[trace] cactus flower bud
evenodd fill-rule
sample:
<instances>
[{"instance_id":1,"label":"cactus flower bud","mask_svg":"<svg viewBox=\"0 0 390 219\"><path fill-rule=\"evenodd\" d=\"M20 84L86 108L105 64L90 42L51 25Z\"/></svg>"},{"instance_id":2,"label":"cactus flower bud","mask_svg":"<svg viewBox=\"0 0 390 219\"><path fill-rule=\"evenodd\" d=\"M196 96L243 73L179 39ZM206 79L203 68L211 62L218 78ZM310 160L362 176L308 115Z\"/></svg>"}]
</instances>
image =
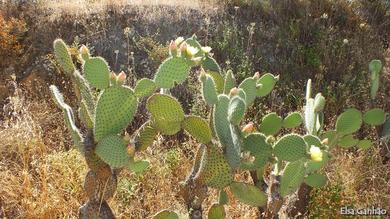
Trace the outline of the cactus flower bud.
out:
<instances>
[{"instance_id":1,"label":"cactus flower bud","mask_svg":"<svg viewBox=\"0 0 390 219\"><path fill-rule=\"evenodd\" d=\"M255 131L254 123L253 122L249 122L249 123L245 125L242 129L242 133L243 132L247 134L251 133Z\"/></svg>"},{"instance_id":2,"label":"cactus flower bud","mask_svg":"<svg viewBox=\"0 0 390 219\"><path fill-rule=\"evenodd\" d=\"M199 51L200 50L196 48L189 45L187 45L186 50L187 55L190 57L192 57L196 55Z\"/></svg>"},{"instance_id":3,"label":"cactus flower bud","mask_svg":"<svg viewBox=\"0 0 390 219\"><path fill-rule=\"evenodd\" d=\"M196 65L200 65L202 60L202 57L195 57L191 59L194 63Z\"/></svg>"},{"instance_id":4,"label":"cactus flower bud","mask_svg":"<svg viewBox=\"0 0 390 219\"><path fill-rule=\"evenodd\" d=\"M183 37L179 37L174 41L176 45L180 45L184 40L184 38Z\"/></svg>"},{"instance_id":5,"label":"cactus flower bud","mask_svg":"<svg viewBox=\"0 0 390 219\"><path fill-rule=\"evenodd\" d=\"M266 142L269 144L271 144L275 142L275 137L271 135L270 135L266 138Z\"/></svg>"},{"instance_id":6,"label":"cactus flower bud","mask_svg":"<svg viewBox=\"0 0 390 219\"><path fill-rule=\"evenodd\" d=\"M201 47L201 49L205 54L209 53L212 49L211 47L207 46L205 47Z\"/></svg>"},{"instance_id":7,"label":"cactus flower bud","mask_svg":"<svg viewBox=\"0 0 390 219\"><path fill-rule=\"evenodd\" d=\"M88 60L90 57L89 49L84 45L82 45L79 50L79 52L81 56L84 61Z\"/></svg>"},{"instance_id":8,"label":"cactus flower bud","mask_svg":"<svg viewBox=\"0 0 390 219\"><path fill-rule=\"evenodd\" d=\"M327 138L323 139L321 142L321 144L326 145L330 144L329 143L329 139Z\"/></svg>"},{"instance_id":9,"label":"cactus flower bud","mask_svg":"<svg viewBox=\"0 0 390 219\"><path fill-rule=\"evenodd\" d=\"M254 77L253 75L253 79L258 80L260 77L260 73L259 72L255 72Z\"/></svg>"},{"instance_id":10,"label":"cactus flower bud","mask_svg":"<svg viewBox=\"0 0 390 219\"><path fill-rule=\"evenodd\" d=\"M135 145L131 143L129 143L127 147L127 153L131 156L133 157L135 153Z\"/></svg>"},{"instance_id":11,"label":"cactus flower bud","mask_svg":"<svg viewBox=\"0 0 390 219\"><path fill-rule=\"evenodd\" d=\"M310 155L312 160L315 161L322 161L323 155L323 154L320 148L313 145L310 148Z\"/></svg>"},{"instance_id":12,"label":"cactus flower bud","mask_svg":"<svg viewBox=\"0 0 390 219\"><path fill-rule=\"evenodd\" d=\"M126 74L122 71L118 74L117 78L118 82L119 82L123 83L126 79Z\"/></svg>"},{"instance_id":13,"label":"cactus flower bud","mask_svg":"<svg viewBox=\"0 0 390 219\"><path fill-rule=\"evenodd\" d=\"M117 79L117 75L113 72L111 72L110 76L110 80L114 80L115 81Z\"/></svg>"},{"instance_id":14,"label":"cactus flower bud","mask_svg":"<svg viewBox=\"0 0 390 219\"><path fill-rule=\"evenodd\" d=\"M237 87L235 87L231 89L229 95L231 97L232 97L238 94L239 90Z\"/></svg>"},{"instance_id":15,"label":"cactus flower bud","mask_svg":"<svg viewBox=\"0 0 390 219\"><path fill-rule=\"evenodd\" d=\"M188 46L186 42L184 42L180 44L180 50L181 54L185 54L187 49L187 45Z\"/></svg>"},{"instance_id":16,"label":"cactus flower bud","mask_svg":"<svg viewBox=\"0 0 390 219\"><path fill-rule=\"evenodd\" d=\"M177 48L178 50L177 45L174 41L171 41L169 47L169 51L172 56L176 56L177 54Z\"/></svg>"}]
</instances>

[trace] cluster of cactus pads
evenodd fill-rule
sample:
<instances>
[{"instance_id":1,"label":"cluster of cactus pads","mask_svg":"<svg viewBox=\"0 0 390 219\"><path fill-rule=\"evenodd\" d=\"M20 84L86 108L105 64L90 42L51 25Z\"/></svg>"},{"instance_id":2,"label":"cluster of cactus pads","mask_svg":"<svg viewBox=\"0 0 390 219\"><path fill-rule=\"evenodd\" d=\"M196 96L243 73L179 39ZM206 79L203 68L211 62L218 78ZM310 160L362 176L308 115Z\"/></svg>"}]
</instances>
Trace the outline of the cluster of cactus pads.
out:
<instances>
[{"instance_id":1,"label":"cluster of cactus pads","mask_svg":"<svg viewBox=\"0 0 390 219\"><path fill-rule=\"evenodd\" d=\"M210 54L211 47L202 47L195 36L187 39L179 38L169 44L169 56L159 67L153 79L144 78L138 81L133 89L125 85L126 74L113 74L102 57L92 57L86 47L82 46L77 54L72 57L66 44L61 40L55 40L54 45L55 56L66 74L71 78L78 101L78 117L83 126L83 131L76 127L77 121L71 107L65 103L62 96L54 85L50 87L57 105L63 110L66 123L70 129L74 144L85 157L90 170L85 178L85 190L90 200L80 208L80 217L85 218L110 218L114 217L105 200L114 195L117 179L117 173L123 168L138 172L148 166L147 161L138 161L134 159L135 152L144 150L153 143L157 135L173 135L183 130L196 139L199 143L192 171L182 185L182 194L190 211L190 218L202 218L201 205L209 187L220 190L220 199L209 209L208 218L225 218L224 205L228 203L227 189L237 200L252 206L265 206L267 215L278 213L284 197L296 192L303 182L312 187L320 187L326 184L327 177L321 174L321 168L330 160L330 149L337 145L346 148L356 146L363 149L369 148L373 144L369 139L357 139L354 134L359 130L363 123L374 126L382 125L387 118L383 109L375 108L363 113L356 109L349 109L338 116L335 129L324 131L324 116L325 98L319 93L313 98L311 94L311 80L307 82L306 102L302 112L292 112L283 118L274 112L267 114L257 122L245 117L246 112L253 104L256 98L267 96L273 89L280 77L269 73L261 75L257 73L238 84L231 70L224 72ZM194 115L185 115L181 105L175 97L171 96L169 90L187 79L192 68L198 70L203 98L211 112L209 118L204 118ZM124 130L133 118L141 97L148 97L146 107L151 117L132 135L124 134ZM381 67L380 61L374 60L370 65L372 84L371 96L374 99L378 90ZM234 174L240 171L249 171L256 179L254 184L235 181ZM155 214L154 218L179 218L173 211L165 210ZM390 123L388 118L382 133L388 137ZM295 133L303 123L306 131L305 135ZM76 68L72 60L77 60L82 67L81 74ZM263 177L268 169L272 169L271 176Z\"/></svg>"}]
</instances>

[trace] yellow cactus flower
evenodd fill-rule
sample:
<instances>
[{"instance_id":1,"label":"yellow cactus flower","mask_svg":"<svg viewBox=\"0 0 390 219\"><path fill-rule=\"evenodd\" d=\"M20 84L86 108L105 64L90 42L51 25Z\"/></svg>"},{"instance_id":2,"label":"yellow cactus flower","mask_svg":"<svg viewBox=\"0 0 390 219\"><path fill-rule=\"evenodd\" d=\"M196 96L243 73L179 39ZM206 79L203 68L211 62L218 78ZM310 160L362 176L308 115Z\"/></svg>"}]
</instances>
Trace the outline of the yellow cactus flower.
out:
<instances>
[{"instance_id":1,"label":"yellow cactus flower","mask_svg":"<svg viewBox=\"0 0 390 219\"><path fill-rule=\"evenodd\" d=\"M311 159L314 161L322 161L323 155L323 154L320 148L313 145L310 147L310 151Z\"/></svg>"}]
</instances>

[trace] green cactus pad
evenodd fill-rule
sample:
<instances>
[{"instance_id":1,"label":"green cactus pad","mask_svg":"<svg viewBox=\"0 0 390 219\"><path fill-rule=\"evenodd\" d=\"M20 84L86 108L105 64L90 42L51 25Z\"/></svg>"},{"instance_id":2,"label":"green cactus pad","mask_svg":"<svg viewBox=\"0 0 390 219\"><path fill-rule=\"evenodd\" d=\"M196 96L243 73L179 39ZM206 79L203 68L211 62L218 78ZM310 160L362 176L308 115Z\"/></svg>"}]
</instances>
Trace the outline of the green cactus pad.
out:
<instances>
[{"instance_id":1,"label":"green cactus pad","mask_svg":"<svg viewBox=\"0 0 390 219\"><path fill-rule=\"evenodd\" d=\"M319 112L323 110L325 106L326 101L324 97L323 97L321 93L319 93L315 96L314 103L314 110L315 112Z\"/></svg>"},{"instance_id":2,"label":"green cactus pad","mask_svg":"<svg viewBox=\"0 0 390 219\"><path fill-rule=\"evenodd\" d=\"M379 77L376 78L371 81L371 88L370 93L371 99L375 99L378 91L379 89Z\"/></svg>"},{"instance_id":3,"label":"green cactus pad","mask_svg":"<svg viewBox=\"0 0 390 219\"><path fill-rule=\"evenodd\" d=\"M308 185L315 188L319 188L325 186L327 181L327 177L321 174L315 173L309 175L305 178L304 182Z\"/></svg>"},{"instance_id":4,"label":"green cactus pad","mask_svg":"<svg viewBox=\"0 0 390 219\"><path fill-rule=\"evenodd\" d=\"M220 205L224 205L228 203L229 201L228 195L224 190L220 190L219 194L219 198L218 202Z\"/></svg>"},{"instance_id":5,"label":"green cactus pad","mask_svg":"<svg viewBox=\"0 0 390 219\"><path fill-rule=\"evenodd\" d=\"M54 55L55 55L57 61L63 69L68 75L72 75L75 70L75 67L72 61L71 55L68 49L68 47L62 39L56 39L53 44L54 51Z\"/></svg>"},{"instance_id":6,"label":"green cactus pad","mask_svg":"<svg viewBox=\"0 0 390 219\"><path fill-rule=\"evenodd\" d=\"M240 163L240 153L241 155L240 149L239 135L236 129L233 129L233 127L229 121L228 117L229 97L221 93L218 97L218 101L214 109L212 119L213 117L213 124L216 135L221 143L225 151L225 156L228 161L230 166L234 168L238 167Z\"/></svg>"},{"instance_id":7,"label":"green cactus pad","mask_svg":"<svg viewBox=\"0 0 390 219\"><path fill-rule=\"evenodd\" d=\"M241 202L255 207L264 206L267 202L267 197L265 193L263 192L258 188L252 185L244 183L238 182L233 182L230 186L230 190L233 194L235 198L236 198Z\"/></svg>"},{"instance_id":8,"label":"green cactus pad","mask_svg":"<svg viewBox=\"0 0 390 219\"><path fill-rule=\"evenodd\" d=\"M158 88L166 88L168 89L174 87L175 83L179 84L185 81L189 74L191 67L188 63L186 59L179 57L171 57L167 59L159 66L159 67L155 76L154 80Z\"/></svg>"},{"instance_id":9,"label":"green cactus pad","mask_svg":"<svg viewBox=\"0 0 390 219\"><path fill-rule=\"evenodd\" d=\"M351 134L350 134L348 135L347 135L343 137L339 140L338 145L344 148L349 148L354 146L358 144L359 140L354 138L355 137Z\"/></svg>"},{"instance_id":10,"label":"green cactus pad","mask_svg":"<svg viewBox=\"0 0 390 219\"><path fill-rule=\"evenodd\" d=\"M224 219L226 215L225 210L223 205L214 203L210 208L209 207L207 218L210 219Z\"/></svg>"},{"instance_id":11,"label":"green cactus pad","mask_svg":"<svg viewBox=\"0 0 390 219\"><path fill-rule=\"evenodd\" d=\"M199 175L196 176L196 178L199 178L201 183L214 188L222 189L229 185L233 181L233 177L229 165L224 158L222 153L217 146L213 145L214 144L209 144L204 151L201 162L200 166Z\"/></svg>"},{"instance_id":12,"label":"green cactus pad","mask_svg":"<svg viewBox=\"0 0 390 219\"><path fill-rule=\"evenodd\" d=\"M110 71L107 63L103 58L99 57L94 57L89 59L84 63L83 68L83 72L85 76L85 77L92 86L96 88L101 90L105 89L109 86L110 80Z\"/></svg>"},{"instance_id":13,"label":"green cactus pad","mask_svg":"<svg viewBox=\"0 0 390 219\"><path fill-rule=\"evenodd\" d=\"M104 90L100 96L98 100L96 108L94 133L96 142L99 142L101 139L110 134L114 134L118 133L128 125L132 120L137 108L137 101L132 90L129 87L115 86Z\"/></svg>"},{"instance_id":14,"label":"green cactus pad","mask_svg":"<svg viewBox=\"0 0 390 219\"><path fill-rule=\"evenodd\" d=\"M365 150L371 148L373 146L373 142L371 140L365 139L364 140L360 140L357 145L358 148Z\"/></svg>"},{"instance_id":15,"label":"green cactus pad","mask_svg":"<svg viewBox=\"0 0 390 219\"><path fill-rule=\"evenodd\" d=\"M92 94L92 92L87 81L84 78L79 72L80 71L74 71L74 74L75 82L80 93L83 101L85 101L85 104L89 113L91 117L94 117L95 113L95 100Z\"/></svg>"},{"instance_id":16,"label":"green cactus pad","mask_svg":"<svg viewBox=\"0 0 390 219\"><path fill-rule=\"evenodd\" d=\"M284 136L277 141L274 146L274 152L275 156L279 159L291 162L295 161L302 158L306 156L306 150L307 146L305 141L304 140L300 135L294 134L289 134Z\"/></svg>"},{"instance_id":17,"label":"green cactus pad","mask_svg":"<svg viewBox=\"0 0 390 219\"><path fill-rule=\"evenodd\" d=\"M243 145L242 149L244 153L249 151L250 155L254 157L254 160L245 161L245 160L242 161L241 166L242 169L251 170L255 170L261 168L263 168L270 158L272 154L272 149L271 145L266 142L266 136L261 133L253 133L246 136L243 141Z\"/></svg>"},{"instance_id":18,"label":"green cactus pad","mask_svg":"<svg viewBox=\"0 0 390 219\"><path fill-rule=\"evenodd\" d=\"M379 60L372 60L369 64L369 68L370 72L379 73L381 71L382 67L382 62Z\"/></svg>"},{"instance_id":19,"label":"green cactus pad","mask_svg":"<svg viewBox=\"0 0 390 219\"><path fill-rule=\"evenodd\" d=\"M328 162L330 158L328 157L330 156L328 152L326 151L322 151L323 155L322 159L321 161L307 160L306 167L306 173L311 173L315 171L319 170L325 166Z\"/></svg>"},{"instance_id":20,"label":"green cactus pad","mask_svg":"<svg viewBox=\"0 0 390 219\"><path fill-rule=\"evenodd\" d=\"M382 125L385 121L386 118L385 113L383 110L383 109L378 108L374 108L366 112L363 116L363 121L367 124L375 126Z\"/></svg>"},{"instance_id":21,"label":"green cactus pad","mask_svg":"<svg viewBox=\"0 0 390 219\"><path fill-rule=\"evenodd\" d=\"M142 78L142 79L138 81L134 89L135 96L140 97L145 97L151 95L156 89L156 85L153 80L146 78Z\"/></svg>"},{"instance_id":22,"label":"green cactus pad","mask_svg":"<svg viewBox=\"0 0 390 219\"><path fill-rule=\"evenodd\" d=\"M147 104L146 106L147 110L151 113L153 122L156 128L164 134L169 135L173 135L177 133L181 128L181 123L184 119L184 112L179 102L175 98L168 95L162 94L154 94L147 100Z\"/></svg>"},{"instance_id":23,"label":"green cactus pad","mask_svg":"<svg viewBox=\"0 0 390 219\"><path fill-rule=\"evenodd\" d=\"M221 69L219 65L214 58L210 57L211 56L206 56L202 63L202 67L206 70L215 72L220 73L221 71Z\"/></svg>"},{"instance_id":24,"label":"green cactus pad","mask_svg":"<svg viewBox=\"0 0 390 219\"><path fill-rule=\"evenodd\" d=\"M288 115L288 116L284 118L282 126L285 128L293 128L297 127L301 125L303 120L301 114L298 112L293 112Z\"/></svg>"},{"instance_id":25,"label":"green cactus pad","mask_svg":"<svg viewBox=\"0 0 390 219\"><path fill-rule=\"evenodd\" d=\"M220 73L218 72L211 71L207 71L207 74L211 76L213 78L216 88L216 89L218 93L219 94L223 93L224 89L224 79Z\"/></svg>"},{"instance_id":26,"label":"green cactus pad","mask_svg":"<svg viewBox=\"0 0 390 219\"><path fill-rule=\"evenodd\" d=\"M283 174L281 178L280 191L281 196L284 197L296 191L304 180L305 172L304 162L302 160L298 160L294 162L292 162L287 164L283 172Z\"/></svg>"},{"instance_id":27,"label":"green cactus pad","mask_svg":"<svg viewBox=\"0 0 390 219\"><path fill-rule=\"evenodd\" d=\"M322 145L321 140L316 136L308 134L303 137L305 141L309 147L310 149L310 146L315 145L313 146L320 147L321 149Z\"/></svg>"},{"instance_id":28,"label":"green cactus pad","mask_svg":"<svg viewBox=\"0 0 390 219\"><path fill-rule=\"evenodd\" d=\"M98 156L105 162L113 168L117 168L124 167L131 161L131 157L128 155L127 150L127 145L125 140L120 137L116 135L109 135L102 139L97 145L95 151Z\"/></svg>"},{"instance_id":29,"label":"green cactus pad","mask_svg":"<svg viewBox=\"0 0 390 219\"><path fill-rule=\"evenodd\" d=\"M355 132L359 130L362 124L362 113L356 109L352 108L347 110L338 116L336 123L336 131L341 134L347 135Z\"/></svg>"},{"instance_id":30,"label":"green cactus pad","mask_svg":"<svg viewBox=\"0 0 390 219\"><path fill-rule=\"evenodd\" d=\"M212 138L212 133L208 123L206 120L200 117L196 116L186 116L182 124L183 129L185 130L191 135L197 139L200 143L204 143L205 144L210 142Z\"/></svg>"},{"instance_id":31,"label":"green cactus pad","mask_svg":"<svg viewBox=\"0 0 390 219\"><path fill-rule=\"evenodd\" d=\"M234 125L239 125L240 122L243 118L245 114L246 107L246 103L245 102L242 98L238 96L234 96L230 101L229 103L228 114L228 118L231 124L232 123Z\"/></svg>"},{"instance_id":32,"label":"green cactus pad","mask_svg":"<svg viewBox=\"0 0 390 219\"><path fill-rule=\"evenodd\" d=\"M163 210L157 213L157 214L153 216L153 219L179 219L179 217L175 212L168 210Z\"/></svg>"},{"instance_id":33,"label":"green cactus pad","mask_svg":"<svg viewBox=\"0 0 390 219\"><path fill-rule=\"evenodd\" d=\"M64 115L64 119L66 124L68 128L71 132L73 142L77 149L82 153L83 153L83 142L82 144L83 139L81 134L79 130L76 126L75 123L75 119L72 108L64 102L63 96L62 95L59 91L57 87L51 84L50 89L51 93L55 102L56 102L57 106L62 109Z\"/></svg>"},{"instance_id":34,"label":"green cactus pad","mask_svg":"<svg viewBox=\"0 0 390 219\"><path fill-rule=\"evenodd\" d=\"M224 83L224 94L229 94L231 89L235 87L236 85L235 77L234 76L232 71L230 70L229 69L226 73Z\"/></svg>"},{"instance_id":35,"label":"green cactus pad","mask_svg":"<svg viewBox=\"0 0 390 219\"><path fill-rule=\"evenodd\" d=\"M255 100L257 91L256 86L256 80L252 78L246 78L244 81L243 80L239 86L239 88L240 88L244 90L246 95L246 99L245 99L247 106L250 106L253 102Z\"/></svg>"},{"instance_id":36,"label":"green cactus pad","mask_svg":"<svg viewBox=\"0 0 390 219\"><path fill-rule=\"evenodd\" d=\"M243 100L246 100L246 94L244 90L240 88L239 87L237 96L241 97Z\"/></svg>"},{"instance_id":37,"label":"green cactus pad","mask_svg":"<svg viewBox=\"0 0 390 219\"><path fill-rule=\"evenodd\" d=\"M156 129L153 127L152 126L150 121L147 121L138 129L134 141L135 139L135 146L138 151L142 151L144 150L151 145L152 145L157 134L158 133Z\"/></svg>"},{"instance_id":38,"label":"green cactus pad","mask_svg":"<svg viewBox=\"0 0 390 219\"><path fill-rule=\"evenodd\" d=\"M266 73L257 80L257 84L261 84L262 86L258 88L257 89L257 93L256 93L258 97L263 97L269 94L273 89L275 85L278 80L278 76L275 77L273 74L267 73Z\"/></svg>"},{"instance_id":39,"label":"green cactus pad","mask_svg":"<svg viewBox=\"0 0 390 219\"><path fill-rule=\"evenodd\" d=\"M390 118L387 118L386 122L384 123L381 135L381 137L384 141L385 140L389 138L390 138Z\"/></svg>"},{"instance_id":40,"label":"green cactus pad","mask_svg":"<svg viewBox=\"0 0 390 219\"><path fill-rule=\"evenodd\" d=\"M270 113L263 117L262 121L259 128L260 132L261 132L268 136L269 135L274 135L278 133L282 127L282 118L275 113L273 112L274 113Z\"/></svg>"},{"instance_id":41,"label":"green cactus pad","mask_svg":"<svg viewBox=\"0 0 390 219\"><path fill-rule=\"evenodd\" d=\"M335 145L336 145L336 144L338 140L338 136L337 131L333 130L330 130L325 132L321 135L321 139L323 139L321 140L328 139L328 146L331 147Z\"/></svg>"},{"instance_id":42,"label":"green cactus pad","mask_svg":"<svg viewBox=\"0 0 390 219\"><path fill-rule=\"evenodd\" d=\"M304 117L305 125L306 129L309 134L315 134L316 130L316 121L317 123L316 115L314 107L314 99L310 98L308 100L307 98L306 104L304 107Z\"/></svg>"},{"instance_id":43,"label":"green cactus pad","mask_svg":"<svg viewBox=\"0 0 390 219\"><path fill-rule=\"evenodd\" d=\"M202 95L207 104L211 106L215 104L216 104L217 100L218 100L216 86L214 81L212 77L207 75L204 81L202 81Z\"/></svg>"},{"instance_id":44,"label":"green cactus pad","mask_svg":"<svg viewBox=\"0 0 390 219\"><path fill-rule=\"evenodd\" d=\"M93 118L90 114L88 110L88 108L84 100L83 99L80 103L79 111L80 119L84 124L87 129L91 129L92 130L94 125L93 124Z\"/></svg>"}]
</instances>

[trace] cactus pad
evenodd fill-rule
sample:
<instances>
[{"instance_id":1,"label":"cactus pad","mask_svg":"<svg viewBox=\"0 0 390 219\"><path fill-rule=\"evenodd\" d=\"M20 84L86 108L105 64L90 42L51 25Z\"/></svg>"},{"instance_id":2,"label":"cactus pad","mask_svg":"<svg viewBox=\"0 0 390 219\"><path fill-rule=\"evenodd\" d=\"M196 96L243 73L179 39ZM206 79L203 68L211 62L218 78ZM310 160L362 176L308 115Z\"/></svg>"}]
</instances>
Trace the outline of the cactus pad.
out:
<instances>
[{"instance_id":1,"label":"cactus pad","mask_svg":"<svg viewBox=\"0 0 390 219\"><path fill-rule=\"evenodd\" d=\"M230 190L233 194L235 198L236 198L243 203L253 206L264 206L267 202L267 197L265 193L255 186L249 184L238 182L233 182L230 186Z\"/></svg>"},{"instance_id":2,"label":"cactus pad","mask_svg":"<svg viewBox=\"0 0 390 219\"><path fill-rule=\"evenodd\" d=\"M83 68L83 72L85 76L85 77L92 86L100 90L105 89L109 86L110 76L110 71L107 63L103 58L99 57L94 57L89 59L84 63Z\"/></svg>"},{"instance_id":3,"label":"cactus pad","mask_svg":"<svg viewBox=\"0 0 390 219\"><path fill-rule=\"evenodd\" d=\"M308 134L303 137L305 141L309 147L313 145L320 148L322 147L322 145L321 141L317 136Z\"/></svg>"},{"instance_id":4,"label":"cactus pad","mask_svg":"<svg viewBox=\"0 0 390 219\"><path fill-rule=\"evenodd\" d=\"M87 104L86 104L84 100L83 99L80 103L79 111L79 115L80 119L85 125L87 129L93 129L93 118L90 114L88 110Z\"/></svg>"},{"instance_id":5,"label":"cactus pad","mask_svg":"<svg viewBox=\"0 0 390 219\"><path fill-rule=\"evenodd\" d=\"M74 71L74 74L75 82L78 88L81 95L83 101L84 101L88 111L91 117L94 117L95 113L95 101L90 88L87 81L86 82L85 78L80 75L79 71Z\"/></svg>"},{"instance_id":6,"label":"cactus pad","mask_svg":"<svg viewBox=\"0 0 390 219\"><path fill-rule=\"evenodd\" d=\"M277 141L274 146L274 152L275 156L282 160L293 162L306 156L306 150L307 146L305 141L304 140L300 135L294 134L289 134L284 136Z\"/></svg>"},{"instance_id":7,"label":"cactus pad","mask_svg":"<svg viewBox=\"0 0 390 219\"><path fill-rule=\"evenodd\" d=\"M151 122L149 121L148 121L144 123L138 130L135 137L135 145L136 149L140 151L144 150L151 145L152 145L157 134L157 130L151 126Z\"/></svg>"},{"instance_id":8,"label":"cactus pad","mask_svg":"<svg viewBox=\"0 0 390 219\"><path fill-rule=\"evenodd\" d=\"M288 115L288 116L284 118L282 126L285 128L294 128L300 126L302 123L302 117L300 113L298 112L293 112Z\"/></svg>"},{"instance_id":9,"label":"cactus pad","mask_svg":"<svg viewBox=\"0 0 390 219\"><path fill-rule=\"evenodd\" d=\"M206 56L202 63L202 67L206 70L216 72L218 73L221 72L221 68L220 67L214 58L210 57L211 56Z\"/></svg>"},{"instance_id":10,"label":"cactus pad","mask_svg":"<svg viewBox=\"0 0 390 219\"><path fill-rule=\"evenodd\" d=\"M284 197L296 191L304 180L305 172L304 163L301 159L297 161L293 162L287 164L283 172L283 174L281 178L280 191L281 196Z\"/></svg>"},{"instance_id":11,"label":"cactus pad","mask_svg":"<svg viewBox=\"0 0 390 219\"><path fill-rule=\"evenodd\" d=\"M247 161L243 160L241 164L241 168L244 169L251 170L255 170L264 167L270 158L272 154L272 147L266 141L266 136L260 133L253 133L246 136L243 141L243 152L249 152L252 157L253 155L254 159L253 161Z\"/></svg>"},{"instance_id":12,"label":"cactus pad","mask_svg":"<svg viewBox=\"0 0 390 219\"><path fill-rule=\"evenodd\" d=\"M375 126L380 125L382 125L385 121L386 117L385 116L385 112L383 111L384 110L379 108L375 108L366 112L363 116L363 121L367 124Z\"/></svg>"},{"instance_id":13,"label":"cactus pad","mask_svg":"<svg viewBox=\"0 0 390 219\"><path fill-rule=\"evenodd\" d=\"M278 77L273 75L269 73L266 73L258 79L257 84L261 84L262 86L258 88L257 89L257 96L262 97L263 97L269 94L273 89L275 85L278 80Z\"/></svg>"},{"instance_id":14,"label":"cactus pad","mask_svg":"<svg viewBox=\"0 0 390 219\"><path fill-rule=\"evenodd\" d=\"M226 73L224 83L224 94L229 94L231 89L236 86L236 82L232 71L230 70L229 69Z\"/></svg>"},{"instance_id":15,"label":"cactus pad","mask_svg":"<svg viewBox=\"0 0 390 219\"><path fill-rule=\"evenodd\" d=\"M184 119L184 112L179 102L175 98L168 95L162 94L154 94L147 100L147 104L146 106L147 110L151 113L152 117L153 125L160 131L165 134L170 135L176 134L181 128L181 123Z\"/></svg>"},{"instance_id":16,"label":"cactus pad","mask_svg":"<svg viewBox=\"0 0 390 219\"><path fill-rule=\"evenodd\" d=\"M101 140L97 145L95 151L95 152L102 160L108 164L113 168L118 168L126 166L130 161L131 159L127 152L127 145L124 139L116 135L109 135Z\"/></svg>"},{"instance_id":17,"label":"cactus pad","mask_svg":"<svg viewBox=\"0 0 390 219\"><path fill-rule=\"evenodd\" d=\"M266 135L274 135L278 133L282 127L282 118L275 113L273 112L274 113L270 113L263 117L259 130Z\"/></svg>"},{"instance_id":18,"label":"cactus pad","mask_svg":"<svg viewBox=\"0 0 390 219\"><path fill-rule=\"evenodd\" d=\"M314 100L313 98L309 98L308 100L307 98L306 104L304 107L304 116L305 126L309 134L315 134L316 130L316 121L317 123L316 115L314 107Z\"/></svg>"},{"instance_id":19,"label":"cactus pad","mask_svg":"<svg viewBox=\"0 0 390 219\"><path fill-rule=\"evenodd\" d=\"M354 146L358 144L359 140L354 138L355 137L351 134L350 134L348 135L347 135L343 137L339 140L338 145L344 148L349 148Z\"/></svg>"},{"instance_id":20,"label":"cactus pad","mask_svg":"<svg viewBox=\"0 0 390 219\"><path fill-rule=\"evenodd\" d=\"M228 118L231 124L232 123L234 125L239 125L240 121L243 119L245 112L246 108L246 104L244 100L240 97L239 96L235 96L230 100L229 104L228 113Z\"/></svg>"},{"instance_id":21,"label":"cactus pad","mask_svg":"<svg viewBox=\"0 0 390 219\"><path fill-rule=\"evenodd\" d=\"M163 210L157 213L157 214L153 216L153 219L179 219L179 217L175 212L168 210Z\"/></svg>"},{"instance_id":22,"label":"cactus pad","mask_svg":"<svg viewBox=\"0 0 390 219\"><path fill-rule=\"evenodd\" d=\"M353 133L359 130L362 124L362 113L356 109L352 108L347 110L338 116L336 123L336 131L341 134L345 134L344 135Z\"/></svg>"},{"instance_id":23,"label":"cactus pad","mask_svg":"<svg viewBox=\"0 0 390 219\"><path fill-rule=\"evenodd\" d=\"M122 129L126 127L128 123L132 120L135 112L137 108L137 102L132 90L129 87L115 86L104 90L100 96L98 100L96 108L94 133L95 140L98 142L107 135L119 133Z\"/></svg>"},{"instance_id":24,"label":"cactus pad","mask_svg":"<svg viewBox=\"0 0 390 219\"><path fill-rule=\"evenodd\" d=\"M184 129L191 135L197 139L200 143L204 143L205 144L210 142L212 138L212 135L211 130L207 121L200 117L196 116L187 116L184 120L182 124L183 129Z\"/></svg>"},{"instance_id":25,"label":"cactus pad","mask_svg":"<svg viewBox=\"0 0 390 219\"><path fill-rule=\"evenodd\" d=\"M209 71L207 71L207 74L211 76L213 78L216 88L216 89L218 93L219 94L223 93L224 89L224 79L219 72Z\"/></svg>"},{"instance_id":26,"label":"cactus pad","mask_svg":"<svg viewBox=\"0 0 390 219\"><path fill-rule=\"evenodd\" d=\"M256 80L252 78L246 78L244 81L243 80L239 86L239 88L240 88L244 90L246 95L246 99L245 99L247 106L250 106L252 104L256 97L256 91L257 93L256 86Z\"/></svg>"},{"instance_id":27,"label":"cactus pad","mask_svg":"<svg viewBox=\"0 0 390 219\"><path fill-rule=\"evenodd\" d=\"M145 160L139 160L137 161L131 162L127 165L127 169L135 173L141 173L145 171L149 168L150 164L149 161Z\"/></svg>"},{"instance_id":28,"label":"cactus pad","mask_svg":"<svg viewBox=\"0 0 390 219\"><path fill-rule=\"evenodd\" d=\"M206 184L207 185L218 189L222 189L229 185L233 181L233 177L229 165L224 158L224 157L218 147L212 144L208 144L203 152L202 158L200 166L200 169L196 178L198 178L202 184Z\"/></svg>"},{"instance_id":29,"label":"cactus pad","mask_svg":"<svg viewBox=\"0 0 390 219\"><path fill-rule=\"evenodd\" d=\"M175 83L175 82L179 84L185 81L190 71L191 67L188 63L186 59L179 57L170 57L163 62L158 69L156 74L154 80L158 88L170 88L174 87Z\"/></svg>"},{"instance_id":30,"label":"cactus pad","mask_svg":"<svg viewBox=\"0 0 390 219\"><path fill-rule=\"evenodd\" d=\"M134 89L134 92L137 97L145 97L150 95L156 90L156 86L153 80L146 78L142 78L144 79L139 80L136 85Z\"/></svg>"},{"instance_id":31,"label":"cactus pad","mask_svg":"<svg viewBox=\"0 0 390 219\"><path fill-rule=\"evenodd\" d=\"M365 139L364 140L360 140L357 145L358 148L365 150L371 148L373 146L373 142L371 140Z\"/></svg>"},{"instance_id":32,"label":"cactus pad","mask_svg":"<svg viewBox=\"0 0 390 219\"><path fill-rule=\"evenodd\" d=\"M62 39L56 39L53 44L54 51L54 55L55 55L57 61L63 69L68 75L72 75L75 70L75 67L72 61L71 55L68 49L68 47Z\"/></svg>"},{"instance_id":33,"label":"cactus pad","mask_svg":"<svg viewBox=\"0 0 390 219\"><path fill-rule=\"evenodd\" d=\"M316 173L312 173L314 174L311 174L305 178L304 182L308 185L312 187L318 188L321 187L325 186L327 181L327 177L321 174Z\"/></svg>"},{"instance_id":34,"label":"cactus pad","mask_svg":"<svg viewBox=\"0 0 390 219\"><path fill-rule=\"evenodd\" d=\"M314 108L315 112L319 112L323 110L326 102L325 98L323 97L321 93L318 93L315 98L314 101Z\"/></svg>"},{"instance_id":35,"label":"cactus pad","mask_svg":"<svg viewBox=\"0 0 390 219\"><path fill-rule=\"evenodd\" d=\"M207 216L208 219L224 219L226 216L225 210L223 205L215 203L209 208Z\"/></svg>"},{"instance_id":36,"label":"cactus pad","mask_svg":"<svg viewBox=\"0 0 390 219\"><path fill-rule=\"evenodd\" d=\"M217 100L218 100L216 86L214 81L212 77L207 75L204 81L202 81L202 95L207 104L211 106L212 105L216 104Z\"/></svg>"}]
</instances>

